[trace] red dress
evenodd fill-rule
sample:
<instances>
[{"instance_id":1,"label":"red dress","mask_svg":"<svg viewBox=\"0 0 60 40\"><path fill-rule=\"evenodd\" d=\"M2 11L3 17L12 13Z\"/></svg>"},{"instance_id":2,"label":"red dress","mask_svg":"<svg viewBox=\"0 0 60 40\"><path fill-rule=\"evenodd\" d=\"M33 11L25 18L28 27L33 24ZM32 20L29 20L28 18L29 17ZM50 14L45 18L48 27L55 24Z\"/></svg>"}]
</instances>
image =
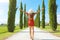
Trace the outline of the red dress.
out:
<instances>
[{"instance_id":1,"label":"red dress","mask_svg":"<svg viewBox=\"0 0 60 40\"><path fill-rule=\"evenodd\" d=\"M28 26L34 26L34 20L32 19L28 19Z\"/></svg>"},{"instance_id":2,"label":"red dress","mask_svg":"<svg viewBox=\"0 0 60 40\"><path fill-rule=\"evenodd\" d=\"M34 14L30 14L26 13L28 16L28 26L33 27L34 25L34 18L33 20Z\"/></svg>"}]
</instances>

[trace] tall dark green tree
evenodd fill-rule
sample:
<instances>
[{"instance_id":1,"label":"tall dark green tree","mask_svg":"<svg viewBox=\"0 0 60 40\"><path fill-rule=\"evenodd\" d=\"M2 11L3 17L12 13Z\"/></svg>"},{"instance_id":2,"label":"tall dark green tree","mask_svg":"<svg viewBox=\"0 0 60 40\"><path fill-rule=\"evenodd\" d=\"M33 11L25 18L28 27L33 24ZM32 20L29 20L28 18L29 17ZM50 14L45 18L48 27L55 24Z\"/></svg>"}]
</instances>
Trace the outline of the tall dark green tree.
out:
<instances>
[{"instance_id":1,"label":"tall dark green tree","mask_svg":"<svg viewBox=\"0 0 60 40\"><path fill-rule=\"evenodd\" d=\"M35 26L40 27L40 13L39 11L35 19ZM37 11L41 10L40 9L40 5L38 5L38 10Z\"/></svg>"},{"instance_id":2,"label":"tall dark green tree","mask_svg":"<svg viewBox=\"0 0 60 40\"><path fill-rule=\"evenodd\" d=\"M24 27L28 27L28 18L26 14L24 12ZM24 10L26 13L26 4L24 4Z\"/></svg>"},{"instance_id":3,"label":"tall dark green tree","mask_svg":"<svg viewBox=\"0 0 60 40\"><path fill-rule=\"evenodd\" d=\"M23 29L23 13L24 12L20 11L20 25L19 23L20 29ZM21 1L20 4L20 10L23 10L23 6Z\"/></svg>"},{"instance_id":4,"label":"tall dark green tree","mask_svg":"<svg viewBox=\"0 0 60 40\"><path fill-rule=\"evenodd\" d=\"M27 22L26 18L26 14L24 13L24 27L26 27L26 22ZM24 12L27 12L26 11L26 4L24 4Z\"/></svg>"},{"instance_id":5,"label":"tall dark green tree","mask_svg":"<svg viewBox=\"0 0 60 40\"><path fill-rule=\"evenodd\" d=\"M8 30L9 32L13 32L15 28L15 16L17 8L16 7L16 0L9 0L9 6L8 17Z\"/></svg>"},{"instance_id":6,"label":"tall dark green tree","mask_svg":"<svg viewBox=\"0 0 60 40\"><path fill-rule=\"evenodd\" d=\"M50 21L48 22L50 22L50 26L51 26L53 31L55 31L57 28L57 16L56 12L57 14L57 9L56 0L49 0L49 17Z\"/></svg>"},{"instance_id":7,"label":"tall dark green tree","mask_svg":"<svg viewBox=\"0 0 60 40\"><path fill-rule=\"evenodd\" d=\"M26 15L26 27L28 27L28 17Z\"/></svg>"},{"instance_id":8,"label":"tall dark green tree","mask_svg":"<svg viewBox=\"0 0 60 40\"><path fill-rule=\"evenodd\" d=\"M45 9L44 0L42 2L42 9L43 7L42 12L42 28L45 28Z\"/></svg>"}]
</instances>

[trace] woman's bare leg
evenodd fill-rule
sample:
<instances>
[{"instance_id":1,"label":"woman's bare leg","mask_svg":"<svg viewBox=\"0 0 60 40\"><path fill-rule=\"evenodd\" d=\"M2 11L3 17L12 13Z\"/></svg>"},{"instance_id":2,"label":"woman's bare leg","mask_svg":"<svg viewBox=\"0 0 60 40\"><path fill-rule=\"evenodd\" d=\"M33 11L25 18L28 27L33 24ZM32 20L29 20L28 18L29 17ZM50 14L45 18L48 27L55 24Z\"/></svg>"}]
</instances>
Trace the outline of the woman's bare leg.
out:
<instances>
[{"instance_id":1,"label":"woman's bare leg","mask_svg":"<svg viewBox=\"0 0 60 40\"><path fill-rule=\"evenodd\" d=\"M33 40L34 37L34 27L31 27L31 34Z\"/></svg>"},{"instance_id":2,"label":"woman's bare leg","mask_svg":"<svg viewBox=\"0 0 60 40\"><path fill-rule=\"evenodd\" d=\"M33 40L34 36L34 27L30 27L30 38Z\"/></svg>"},{"instance_id":3,"label":"woman's bare leg","mask_svg":"<svg viewBox=\"0 0 60 40\"><path fill-rule=\"evenodd\" d=\"M31 31L31 27L29 27L30 29L30 38L32 38Z\"/></svg>"},{"instance_id":4,"label":"woman's bare leg","mask_svg":"<svg viewBox=\"0 0 60 40\"><path fill-rule=\"evenodd\" d=\"M30 38L31 36L31 26L30 28Z\"/></svg>"}]
</instances>

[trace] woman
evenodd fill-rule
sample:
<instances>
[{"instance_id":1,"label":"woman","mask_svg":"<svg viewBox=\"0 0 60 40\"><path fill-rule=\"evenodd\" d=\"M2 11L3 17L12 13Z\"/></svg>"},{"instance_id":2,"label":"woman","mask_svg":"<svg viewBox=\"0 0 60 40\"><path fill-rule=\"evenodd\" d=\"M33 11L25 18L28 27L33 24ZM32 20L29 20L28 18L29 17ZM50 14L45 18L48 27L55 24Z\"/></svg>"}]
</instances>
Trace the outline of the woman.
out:
<instances>
[{"instance_id":1,"label":"woman","mask_svg":"<svg viewBox=\"0 0 60 40\"><path fill-rule=\"evenodd\" d=\"M40 10L37 12L35 13L31 8L28 12L24 12L25 11L19 10L21 11L25 13L26 15L27 13L28 19L28 25L30 29L30 38L33 40L34 38L34 15L38 13L39 12L40 12Z\"/></svg>"}]
</instances>

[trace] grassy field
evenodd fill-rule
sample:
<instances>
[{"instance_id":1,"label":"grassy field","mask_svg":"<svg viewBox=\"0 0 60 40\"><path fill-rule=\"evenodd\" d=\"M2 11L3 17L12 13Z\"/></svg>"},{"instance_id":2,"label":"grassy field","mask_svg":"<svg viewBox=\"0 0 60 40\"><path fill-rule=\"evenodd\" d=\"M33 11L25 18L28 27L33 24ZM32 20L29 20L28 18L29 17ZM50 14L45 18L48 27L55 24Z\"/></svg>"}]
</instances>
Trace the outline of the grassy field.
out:
<instances>
[{"instance_id":1,"label":"grassy field","mask_svg":"<svg viewBox=\"0 0 60 40\"><path fill-rule=\"evenodd\" d=\"M46 26L44 30L42 27L40 29L47 31L58 37L60 37L60 25L58 25L57 28L57 30L55 31L52 30L50 26Z\"/></svg>"},{"instance_id":2,"label":"grassy field","mask_svg":"<svg viewBox=\"0 0 60 40\"><path fill-rule=\"evenodd\" d=\"M0 40L4 40L6 38L20 31L19 27L17 25L14 32L13 33L9 32L8 33L7 26L0 26Z\"/></svg>"}]
</instances>

